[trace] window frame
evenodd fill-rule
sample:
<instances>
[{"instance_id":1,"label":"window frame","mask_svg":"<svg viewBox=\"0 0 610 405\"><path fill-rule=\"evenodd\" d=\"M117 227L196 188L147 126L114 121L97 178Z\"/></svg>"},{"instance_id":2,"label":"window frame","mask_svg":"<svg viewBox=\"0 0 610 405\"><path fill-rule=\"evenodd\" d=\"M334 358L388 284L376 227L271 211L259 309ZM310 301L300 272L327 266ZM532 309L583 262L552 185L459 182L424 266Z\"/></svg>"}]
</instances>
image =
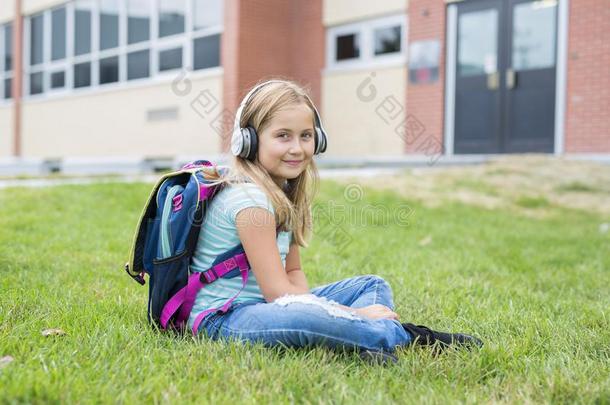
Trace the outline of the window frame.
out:
<instances>
[{"instance_id":1,"label":"window frame","mask_svg":"<svg viewBox=\"0 0 610 405\"><path fill-rule=\"evenodd\" d=\"M159 0L150 0L149 5L151 14L150 25L150 39L132 44L127 43L128 28L127 1L119 0L119 45L114 48L100 50L100 1L92 0L91 37L91 53L75 56L74 25L76 0L71 0L24 17L23 26L24 31L23 76L23 100L36 101L76 95L95 93L153 85L174 80L179 70L187 70L193 79L200 77L216 76L224 71L222 65L203 69L193 70L193 41L198 38L220 34L222 38L224 27L224 5L221 6L220 21L215 25L195 30L193 24L194 0L182 0L185 4L185 32L163 37L158 36L159 20ZM66 10L66 58L51 62L51 12L63 6ZM31 16L43 14L43 62L33 68L29 66L30 38L29 33ZM149 77L127 80L127 54L140 50L149 50ZM117 82L100 84L99 60L117 55L119 64L119 76ZM159 52L182 46L182 67L159 72ZM74 65L84 62L91 62L91 85L74 89ZM30 74L43 71L43 93L30 95ZM65 71L64 88L51 89L51 75L59 71ZM3 80L0 84L0 91L4 90L4 78L13 77L0 72L0 76ZM13 101L0 98L0 103ZM0 24L1 28L7 24ZM5 36L3 31L0 37Z\"/></svg>"},{"instance_id":2,"label":"window frame","mask_svg":"<svg viewBox=\"0 0 610 405\"><path fill-rule=\"evenodd\" d=\"M408 16L405 14L393 14L393 15L359 21L335 26L327 28L326 35L326 66L325 71L334 71L349 70L376 67L395 66L406 65L407 61L408 33ZM389 28L395 26L400 26L401 32L401 42L400 51L396 52L377 55L374 54L375 38L374 39L375 30L383 28ZM337 38L341 35L355 34L359 36L359 57L342 60L336 60L337 42Z\"/></svg>"}]
</instances>

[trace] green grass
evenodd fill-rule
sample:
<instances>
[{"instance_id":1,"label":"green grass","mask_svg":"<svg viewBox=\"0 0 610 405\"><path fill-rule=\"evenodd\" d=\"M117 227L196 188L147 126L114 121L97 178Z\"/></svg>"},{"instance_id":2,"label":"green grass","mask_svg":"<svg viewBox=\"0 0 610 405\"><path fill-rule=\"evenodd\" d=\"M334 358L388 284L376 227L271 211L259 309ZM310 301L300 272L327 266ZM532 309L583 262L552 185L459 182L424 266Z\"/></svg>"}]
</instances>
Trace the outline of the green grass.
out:
<instances>
[{"instance_id":1,"label":"green grass","mask_svg":"<svg viewBox=\"0 0 610 405\"><path fill-rule=\"evenodd\" d=\"M567 192L594 193L603 193L604 191L595 187L591 186L591 185L576 181L566 183L556 187L555 191L562 193Z\"/></svg>"},{"instance_id":2,"label":"green grass","mask_svg":"<svg viewBox=\"0 0 610 405\"><path fill-rule=\"evenodd\" d=\"M546 208L551 205L549 201L544 197L540 196L521 196L516 199L515 204L518 206L525 208L533 208L531 209Z\"/></svg>"},{"instance_id":3,"label":"green grass","mask_svg":"<svg viewBox=\"0 0 610 405\"><path fill-rule=\"evenodd\" d=\"M475 180L464 178L460 178L455 181L455 186L458 187L463 188L474 191L480 192L481 194L485 194L495 196L499 195L494 186L479 180Z\"/></svg>"},{"instance_id":4,"label":"green grass","mask_svg":"<svg viewBox=\"0 0 610 405\"><path fill-rule=\"evenodd\" d=\"M610 235L597 232L604 219L588 213L529 202L525 205L552 211L543 220L451 203L432 209L387 193L365 189L363 199L347 203L341 185L325 181L315 207L322 210L344 204L348 216L317 215L318 235L302 253L304 269L312 286L360 274L376 273L390 282L400 319L449 330L472 332L486 341L484 349L472 353L451 351L435 357L426 350L408 348L399 350L400 363L386 368L367 366L351 353L334 353L321 348L310 350L283 350L159 334L149 329L145 319L146 292L122 271L139 211L151 188L148 184L107 184L0 190L0 357L13 356L13 361L0 367L0 403L183 403L391 403L610 403ZM44 337L40 332L48 328L61 328L67 335ZM395 225L396 212L403 212L407 224ZM432 242L420 247L419 241L429 236Z\"/></svg>"}]
</instances>

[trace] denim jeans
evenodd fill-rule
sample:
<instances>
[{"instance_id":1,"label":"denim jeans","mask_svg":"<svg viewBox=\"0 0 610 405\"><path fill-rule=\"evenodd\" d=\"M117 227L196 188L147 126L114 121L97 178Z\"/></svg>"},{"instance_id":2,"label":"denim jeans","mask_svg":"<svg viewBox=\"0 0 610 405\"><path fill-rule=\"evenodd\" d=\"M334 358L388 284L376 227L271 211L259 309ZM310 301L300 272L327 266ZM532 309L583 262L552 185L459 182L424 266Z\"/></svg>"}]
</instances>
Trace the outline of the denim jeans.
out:
<instances>
[{"instance_id":1,"label":"denim jeans","mask_svg":"<svg viewBox=\"0 0 610 405\"><path fill-rule=\"evenodd\" d=\"M365 307L374 304L382 304L394 310L391 288L385 280L375 275L365 275L350 278L311 289L311 294L295 295L286 295L271 302L246 302L237 304L224 313L212 313L205 317L199 329L200 333L204 331L210 339L231 339L240 341L261 342L266 346L304 347L318 345L331 348L366 349L381 350L392 352L398 346L408 345L412 339L397 320L385 319L372 319L352 314L338 307L336 303L355 308Z\"/></svg>"}]
</instances>

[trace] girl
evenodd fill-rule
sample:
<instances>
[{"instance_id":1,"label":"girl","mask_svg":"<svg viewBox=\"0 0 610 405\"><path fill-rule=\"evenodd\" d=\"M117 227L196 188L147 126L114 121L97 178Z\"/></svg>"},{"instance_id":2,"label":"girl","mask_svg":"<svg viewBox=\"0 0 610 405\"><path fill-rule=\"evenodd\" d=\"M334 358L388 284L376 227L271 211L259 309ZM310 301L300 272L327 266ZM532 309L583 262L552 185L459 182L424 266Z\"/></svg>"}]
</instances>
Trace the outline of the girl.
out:
<instances>
[{"instance_id":1,"label":"girl","mask_svg":"<svg viewBox=\"0 0 610 405\"><path fill-rule=\"evenodd\" d=\"M318 173L312 156L325 151L327 138L314 105L304 89L290 81L273 80L256 85L244 98L236 115L231 150L235 157L231 169L217 181L225 185L210 203L192 262L193 271L203 271L209 269L216 258L241 243L251 266L248 282L243 287L241 278L219 279L200 290L189 319L189 327L205 333L213 339L230 338L273 345L296 346L324 345L333 348L345 347L359 350L361 357L374 361L395 361L394 348L415 343L439 348L452 344L481 346L481 341L468 335L437 332L423 326L399 322L399 315L395 313L390 286L380 277L373 275L357 276L319 287L310 289L301 265L299 249L306 246L312 230L311 206L318 183ZM219 308L238 293L227 312L215 311L205 314L206 309Z\"/></svg>"}]
</instances>

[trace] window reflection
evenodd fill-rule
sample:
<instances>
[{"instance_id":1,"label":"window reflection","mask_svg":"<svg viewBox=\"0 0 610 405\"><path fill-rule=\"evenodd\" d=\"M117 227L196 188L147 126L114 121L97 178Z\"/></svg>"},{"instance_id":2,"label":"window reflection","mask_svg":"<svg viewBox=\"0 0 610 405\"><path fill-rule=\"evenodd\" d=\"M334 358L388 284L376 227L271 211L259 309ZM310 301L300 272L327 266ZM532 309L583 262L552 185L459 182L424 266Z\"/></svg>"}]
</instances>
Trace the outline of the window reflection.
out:
<instances>
[{"instance_id":1,"label":"window reflection","mask_svg":"<svg viewBox=\"0 0 610 405\"><path fill-rule=\"evenodd\" d=\"M92 3L89 1L82 1L82 0L75 3L75 26L74 33L75 55L81 55L91 53L91 29Z\"/></svg>"},{"instance_id":2,"label":"window reflection","mask_svg":"<svg viewBox=\"0 0 610 405\"><path fill-rule=\"evenodd\" d=\"M184 32L185 24L185 4L183 0L159 0L159 38Z\"/></svg>"},{"instance_id":3,"label":"window reflection","mask_svg":"<svg viewBox=\"0 0 610 405\"><path fill-rule=\"evenodd\" d=\"M150 36L150 3L146 0L128 0L127 3L128 25L128 43L131 44L143 41L149 40Z\"/></svg>"},{"instance_id":4,"label":"window reflection","mask_svg":"<svg viewBox=\"0 0 610 405\"><path fill-rule=\"evenodd\" d=\"M44 88L43 83L43 72L40 72L36 73L30 74L30 95L34 95L42 93Z\"/></svg>"},{"instance_id":5,"label":"window reflection","mask_svg":"<svg viewBox=\"0 0 610 405\"><path fill-rule=\"evenodd\" d=\"M100 3L100 50L115 48L119 45L119 0L101 0Z\"/></svg>"},{"instance_id":6,"label":"window reflection","mask_svg":"<svg viewBox=\"0 0 610 405\"><path fill-rule=\"evenodd\" d=\"M31 17L30 22L30 65L35 65L39 64L43 62L43 35L44 29L43 22L44 22L42 13L41 14Z\"/></svg>"},{"instance_id":7,"label":"window reflection","mask_svg":"<svg viewBox=\"0 0 610 405\"><path fill-rule=\"evenodd\" d=\"M513 22L512 66L515 70L538 69L551 67L555 65L556 1L537 1L519 4L514 7Z\"/></svg>"},{"instance_id":8,"label":"window reflection","mask_svg":"<svg viewBox=\"0 0 610 405\"><path fill-rule=\"evenodd\" d=\"M393 26L391 27L387 27L374 30L374 40L375 44L374 49L374 54L377 55L399 52L401 51L401 26Z\"/></svg>"},{"instance_id":9,"label":"window reflection","mask_svg":"<svg viewBox=\"0 0 610 405\"><path fill-rule=\"evenodd\" d=\"M66 54L66 9L63 7L58 9L53 10L51 14L51 60L59 60L65 58Z\"/></svg>"},{"instance_id":10,"label":"window reflection","mask_svg":"<svg viewBox=\"0 0 610 405\"><path fill-rule=\"evenodd\" d=\"M127 79L131 80L148 77L150 72L149 71L149 55L150 55L148 50L142 50L144 51L139 51L128 54L127 59Z\"/></svg>"},{"instance_id":11,"label":"window reflection","mask_svg":"<svg viewBox=\"0 0 610 405\"><path fill-rule=\"evenodd\" d=\"M62 72L55 72L51 74L50 86L52 90L53 89L61 88L65 87L65 72L61 71Z\"/></svg>"},{"instance_id":12,"label":"window reflection","mask_svg":"<svg viewBox=\"0 0 610 405\"><path fill-rule=\"evenodd\" d=\"M163 71L180 68L182 67L182 54L183 52L181 47L177 48L166 50L159 52L159 71Z\"/></svg>"},{"instance_id":13,"label":"window reflection","mask_svg":"<svg viewBox=\"0 0 610 405\"><path fill-rule=\"evenodd\" d=\"M223 14L222 0L194 0L193 5L193 29L197 30L222 24Z\"/></svg>"},{"instance_id":14,"label":"window reflection","mask_svg":"<svg viewBox=\"0 0 610 405\"><path fill-rule=\"evenodd\" d=\"M220 35L218 34L195 39L193 45L193 67L195 70L213 67L220 65Z\"/></svg>"},{"instance_id":15,"label":"window reflection","mask_svg":"<svg viewBox=\"0 0 610 405\"><path fill-rule=\"evenodd\" d=\"M87 62L74 65L74 88L87 87L91 85L91 62Z\"/></svg>"},{"instance_id":16,"label":"window reflection","mask_svg":"<svg viewBox=\"0 0 610 405\"><path fill-rule=\"evenodd\" d=\"M4 26L4 53L3 57L4 61L4 72L8 72L12 70L12 46L13 48L12 41L13 41L12 34L12 24L8 24Z\"/></svg>"},{"instance_id":17,"label":"window reflection","mask_svg":"<svg viewBox=\"0 0 610 405\"><path fill-rule=\"evenodd\" d=\"M459 16L458 43L458 74L462 76L467 76L494 73L497 69L497 49L498 13L496 9L490 9L479 11L465 13Z\"/></svg>"},{"instance_id":18,"label":"window reflection","mask_svg":"<svg viewBox=\"0 0 610 405\"><path fill-rule=\"evenodd\" d=\"M99 66L100 84L106 84L111 83L118 82L119 78L119 59L117 55L113 57L106 58L99 60Z\"/></svg>"}]
</instances>

